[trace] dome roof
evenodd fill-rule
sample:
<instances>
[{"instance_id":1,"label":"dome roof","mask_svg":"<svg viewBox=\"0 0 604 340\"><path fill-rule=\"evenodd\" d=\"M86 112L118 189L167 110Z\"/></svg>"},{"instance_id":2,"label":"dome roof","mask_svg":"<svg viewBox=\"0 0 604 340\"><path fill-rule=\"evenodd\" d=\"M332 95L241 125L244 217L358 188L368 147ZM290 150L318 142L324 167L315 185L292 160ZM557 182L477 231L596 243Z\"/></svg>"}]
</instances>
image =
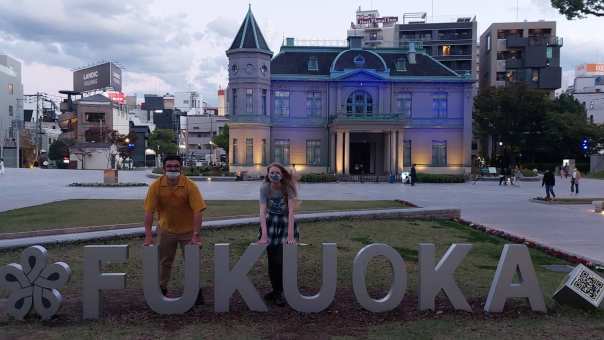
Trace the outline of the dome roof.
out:
<instances>
[{"instance_id":1,"label":"dome roof","mask_svg":"<svg viewBox=\"0 0 604 340\"><path fill-rule=\"evenodd\" d=\"M332 67L332 71L340 71L359 68L370 69L380 72L385 72L387 68L386 64L381 56L374 52L366 50L349 49L340 53L333 62Z\"/></svg>"}]
</instances>

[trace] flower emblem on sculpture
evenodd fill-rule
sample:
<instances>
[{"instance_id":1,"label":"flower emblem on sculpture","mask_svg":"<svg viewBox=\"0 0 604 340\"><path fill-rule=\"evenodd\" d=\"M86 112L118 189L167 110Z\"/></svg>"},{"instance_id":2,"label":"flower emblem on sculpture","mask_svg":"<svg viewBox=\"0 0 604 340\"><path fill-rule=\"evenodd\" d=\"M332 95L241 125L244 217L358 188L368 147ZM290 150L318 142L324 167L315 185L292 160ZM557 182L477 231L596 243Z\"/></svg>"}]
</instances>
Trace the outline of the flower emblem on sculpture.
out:
<instances>
[{"instance_id":1,"label":"flower emblem on sculpture","mask_svg":"<svg viewBox=\"0 0 604 340\"><path fill-rule=\"evenodd\" d=\"M29 313L32 308L45 320L49 319L56 314L64 299L58 289L62 288L69 280L71 273L70 267L66 263L58 262L48 265L48 252L43 246L33 246L24 250L21 256L20 264L11 263L0 268L0 287L9 289L11 293L7 302L7 311L9 315L21 320Z\"/></svg>"}]
</instances>

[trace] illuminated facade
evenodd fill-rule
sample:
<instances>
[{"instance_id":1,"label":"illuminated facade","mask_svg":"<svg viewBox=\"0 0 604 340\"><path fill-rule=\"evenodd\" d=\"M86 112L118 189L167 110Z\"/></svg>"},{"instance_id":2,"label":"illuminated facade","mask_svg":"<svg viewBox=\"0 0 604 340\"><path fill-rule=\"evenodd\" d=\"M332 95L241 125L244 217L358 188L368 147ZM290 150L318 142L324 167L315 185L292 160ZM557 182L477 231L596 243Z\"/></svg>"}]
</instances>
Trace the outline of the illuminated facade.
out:
<instances>
[{"instance_id":1,"label":"illuminated facade","mask_svg":"<svg viewBox=\"0 0 604 340\"><path fill-rule=\"evenodd\" d=\"M246 171L252 174L262 173L266 164L276 161L296 169L298 173L320 173L384 175L398 173L416 163L419 171L434 173L462 173L469 172L472 125L472 78L459 75L424 53L420 43L411 42L399 48L383 48L367 49L362 47L362 37L348 37L348 46L335 47L303 46L289 37L276 56L270 51L252 14L249 10L230 48L226 52L229 62L229 85L227 89L227 111L231 118L229 160L231 172Z\"/></svg>"}]
</instances>

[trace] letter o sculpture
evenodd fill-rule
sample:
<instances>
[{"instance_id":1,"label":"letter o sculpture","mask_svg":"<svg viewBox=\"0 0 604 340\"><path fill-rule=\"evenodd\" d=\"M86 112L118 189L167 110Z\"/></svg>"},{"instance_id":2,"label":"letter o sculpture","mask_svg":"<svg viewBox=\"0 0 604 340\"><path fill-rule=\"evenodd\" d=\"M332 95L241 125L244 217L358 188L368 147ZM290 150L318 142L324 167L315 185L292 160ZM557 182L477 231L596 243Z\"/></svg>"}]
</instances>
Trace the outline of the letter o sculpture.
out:
<instances>
[{"instance_id":1,"label":"letter o sculpture","mask_svg":"<svg viewBox=\"0 0 604 340\"><path fill-rule=\"evenodd\" d=\"M401 302L406 292L407 280L406 266L404 261L398 252L386 244L377 243L375 244L367 245L358 252L354 259L353 266L353 290L356 298L359 304L368 311L376 313L389 311L397 307ZM393 275L393 281L390 289L386 296L377 300L370 297L367 291L366 280L367 267L369 262L372 258L380 255L386 257L391 264Z\"/></svg>"}]
</instances>

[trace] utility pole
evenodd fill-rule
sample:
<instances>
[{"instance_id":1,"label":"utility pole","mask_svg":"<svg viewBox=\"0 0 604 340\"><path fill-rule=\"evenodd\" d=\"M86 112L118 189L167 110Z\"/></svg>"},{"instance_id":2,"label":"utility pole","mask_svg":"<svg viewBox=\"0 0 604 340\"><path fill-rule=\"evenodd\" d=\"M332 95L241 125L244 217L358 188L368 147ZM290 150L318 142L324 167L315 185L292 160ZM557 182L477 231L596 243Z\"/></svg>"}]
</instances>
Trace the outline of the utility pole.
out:
<instances>
[{"instance_id":1,"label":"utility pole","mask_svg":"<svg viewBox=\"0 0 604 340\"><path fill-rule=\"evenodd\" d=\"M20 128L19 121L17 120L15 121L16 133L16 167L19 168L20 168Z\"/></svg>"},{"instance_id":2,"label":"utility pole","mask_svg":"<svg viewBox=\"0 0 604 340\"><path fill-rule=\"evenodd\" d=\"M40 114L40 92L36 92L36 125L35 131L36 143L36 161L38 160L40 155L41 141L41 135Z\"/></svg>"}]
</instances>

